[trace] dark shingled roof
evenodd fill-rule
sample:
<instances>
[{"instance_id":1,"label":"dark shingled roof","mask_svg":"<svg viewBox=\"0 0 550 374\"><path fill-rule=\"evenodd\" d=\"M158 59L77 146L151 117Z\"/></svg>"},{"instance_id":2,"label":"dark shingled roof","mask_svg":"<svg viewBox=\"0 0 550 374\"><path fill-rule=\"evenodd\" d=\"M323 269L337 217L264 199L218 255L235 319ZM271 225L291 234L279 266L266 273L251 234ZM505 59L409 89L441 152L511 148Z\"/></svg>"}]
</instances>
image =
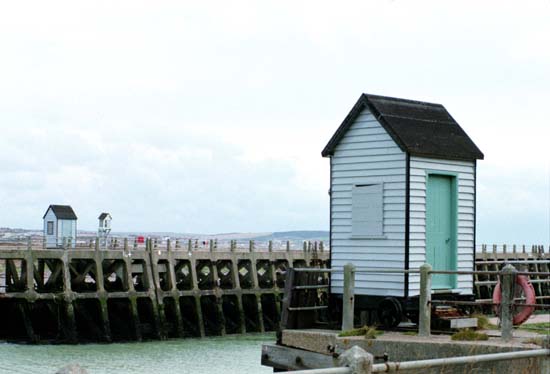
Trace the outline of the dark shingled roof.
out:
<instances>
[{"instance_id":1,"label":"dark shingled roof","mask_svg":"<svg viewBox=\"0 0 550 374\"><path fill-rule=\"evenodd\" d=\"M46 215L49 209L51 208L55 215L58 219L73 220L77 220L77 217L71 206L65 205L50 205L46 211L46 212L43 217L43 219Z\"/></svg>"},{"instance_id":2,"label":"dark shingled roof","mask_svg":"<svg viewBox=\"0 0 550 374\"><path fill-rule=\"evenodd\" d=\"M102 220L106 218L109 214L110 213L107 213L103 212L103 214L102 212L98 218L100 220Z\"/></svg>"},{"instance_id":3,"label":"dark shingled roof","mask_svg":"<svg viewBox=\"0 0 550 374\"><path fill-rule=\"evenodd\" d=\"M328 143L322 152L323 157L333 155L335 149L341 139L364 108L368 108L402 150L413 155L445 159L468 160L484 159L484 155L442 105L431 103L366 94L362 94L358 101Z\"/></svg>"}]
</instances>

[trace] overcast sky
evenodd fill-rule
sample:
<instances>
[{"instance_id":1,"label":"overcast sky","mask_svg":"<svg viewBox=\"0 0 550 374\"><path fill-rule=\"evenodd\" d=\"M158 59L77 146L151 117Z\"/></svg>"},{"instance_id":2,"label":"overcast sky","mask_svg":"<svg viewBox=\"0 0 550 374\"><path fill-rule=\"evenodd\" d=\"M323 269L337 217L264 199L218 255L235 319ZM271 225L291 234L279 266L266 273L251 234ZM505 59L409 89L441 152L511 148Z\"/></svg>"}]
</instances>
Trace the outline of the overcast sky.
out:
<instances>
[{"instance_id":1,"label":"overcast sky","mask_svg":"<svg viewBox=\"0 0 550 374\"><path fill-rule=\"evenodd\" d=\"M0 6L0 162L2 166L0 194L0 226L40 228L44 211L50 203L71 204L79 217L79 229L95 229L100 211L112 212L114 230L217 233L328 228L329 161L319 156L322 149L362 92L443 103L486 155L478 169L478 241L504 243L549 243L550 37L550 1L503 2L333 1L165 2L126 1L4 2Z\"/></svg>"}]
</instances>

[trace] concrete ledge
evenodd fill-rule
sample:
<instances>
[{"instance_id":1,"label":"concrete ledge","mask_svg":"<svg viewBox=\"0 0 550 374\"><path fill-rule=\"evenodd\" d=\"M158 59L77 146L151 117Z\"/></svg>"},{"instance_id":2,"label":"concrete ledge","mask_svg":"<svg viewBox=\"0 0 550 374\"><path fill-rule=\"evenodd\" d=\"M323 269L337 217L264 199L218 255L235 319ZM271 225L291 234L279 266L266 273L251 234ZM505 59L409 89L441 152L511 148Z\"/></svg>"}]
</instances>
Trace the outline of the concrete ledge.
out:
<instances>
[{"instance_id":1,"label":"concrete ledge","mask_svg":"<svg viewBox=\"0 0 550 374\"><path fill-rule=\"evenodd\" d=\"M290 361L308 354L320 355L319 362L325 363L333 358L332 353L339 354L354 346L358 346L375 356L381 356L388 354L389 360L398 362L475 355L534 349L541 349L540 345L524 343L525 337L515 339L511 342L505 342L499 338L491 338L487 341L472 342L462 341L452 341L448 335L436 335L426 338L394 332L387 332L376 339L366 339L362 337L338 337L338 331L322 330L283 330L282 344L293 349L292 353L288 351ZM418 371L407 371L407 373L473 373L544 373L543 365L548 365L550 358L533 358L507 361L461 365L450 368ZM285 353L278 351L278 357L284 357ZM320 368L316 364L313 368Z\"/></svg>"}]
</instances>

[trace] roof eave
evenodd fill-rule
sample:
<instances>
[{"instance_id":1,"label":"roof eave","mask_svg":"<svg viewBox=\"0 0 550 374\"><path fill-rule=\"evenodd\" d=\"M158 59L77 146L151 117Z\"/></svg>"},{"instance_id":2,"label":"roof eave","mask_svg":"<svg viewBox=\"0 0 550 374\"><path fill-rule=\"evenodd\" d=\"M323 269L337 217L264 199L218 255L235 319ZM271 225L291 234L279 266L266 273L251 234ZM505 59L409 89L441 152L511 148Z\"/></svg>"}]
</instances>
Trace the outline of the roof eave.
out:
<instances>
[{"instance_id":1,"label":"roof eave","mask_svg":"<svg viewBox=\"0 0 550 374\"><path fill-rule=\"evenodd\" d=\"M484 160L484 157L483 153L470 157L466 157L451 155L447 155L449 154L443 155L425 152L420 152L410 151L411 156L430 158L445 160L468 161Z\"/></svg>"},{"instance_id":2,"label":"roof eave","mask_svg":"<svg viewBox=\"0 0 550 374\"><path fill-rule=\"evenodd\" d=\"M403 152L407 152L408 151L402 140L399 137L386 122L379 112L370 102L367 95L363 93L358 100L339 127L333 135L321 153L322 157L329 157L334 155L334 151L341 139L349 129L353 123L357 118L363 109L367 108L386 131Z\"/></svg>"}]
</instances>

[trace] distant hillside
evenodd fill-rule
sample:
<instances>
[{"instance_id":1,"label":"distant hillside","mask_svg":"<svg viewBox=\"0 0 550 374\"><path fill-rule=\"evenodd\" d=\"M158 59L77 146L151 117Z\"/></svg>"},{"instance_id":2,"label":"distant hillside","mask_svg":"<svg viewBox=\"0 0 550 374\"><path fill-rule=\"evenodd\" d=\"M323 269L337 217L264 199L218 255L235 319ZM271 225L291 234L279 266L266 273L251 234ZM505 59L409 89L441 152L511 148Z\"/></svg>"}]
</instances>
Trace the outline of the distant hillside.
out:
<instances>
[{"instance_id":1,"label":"distant hillside","mask_svg":"<svg viewBox=\"0 0 550 374\"><path fill-rule=\"evenodd\" d=\"M206 234L190 233L166 232L112 232L110 236L117 237L130 237L139 236L167 238L189 238L203 240L215 239L224 241L235 240L254 240L260 242L266 242L270 240L277 241L292 241L296 242L303 241L328 241L330 232L321 230L297 230L295 231L269 232L255 232ZM0 230L0 241L4 240L23 239L29 236L42 236L42 230L31 230L27 229L2 227ZM78 237L92 237L98 234L95 231L83 230L78 230Z\"/></svg>"},{"instance_id":2,"label":"distant hillside","mask_svg":"<svg viewBox=\"0 0 550 374\"><path fill-rule=\"evenodd\" d=\"M302 240L321 241L319 240L327 241L329 238L329 231L286 231L284 232L274 232L268 235L259 236L252 239L260 241L277 240L295 240Z\"/></svg>"}]
</instances>

